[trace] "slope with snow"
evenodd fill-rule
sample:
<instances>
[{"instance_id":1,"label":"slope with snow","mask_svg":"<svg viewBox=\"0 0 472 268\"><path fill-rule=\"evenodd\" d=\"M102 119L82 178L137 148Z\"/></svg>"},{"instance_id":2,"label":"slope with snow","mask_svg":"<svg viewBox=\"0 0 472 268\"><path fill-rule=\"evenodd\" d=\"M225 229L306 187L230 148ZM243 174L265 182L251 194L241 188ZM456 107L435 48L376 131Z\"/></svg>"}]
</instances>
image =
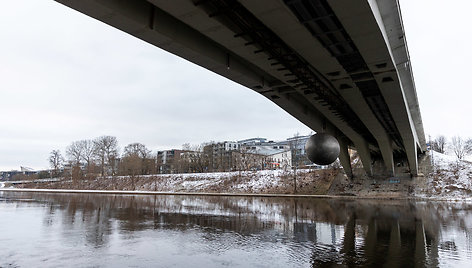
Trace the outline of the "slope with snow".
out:
<instances>
[{"instance_id":1,"label":"slope with snow","mask_svg":"<svg viewBox=\"0 0 472 268\"><path fill-rule=\"evenodd\" d=\"M432 169L430 173L427 177L426 189L422 189L416 196L432 197L447 199L472 199L472 163L467 161L459 160L455 157L439 153L431 150L429 153Z\"/></svg>"}]
</instances>

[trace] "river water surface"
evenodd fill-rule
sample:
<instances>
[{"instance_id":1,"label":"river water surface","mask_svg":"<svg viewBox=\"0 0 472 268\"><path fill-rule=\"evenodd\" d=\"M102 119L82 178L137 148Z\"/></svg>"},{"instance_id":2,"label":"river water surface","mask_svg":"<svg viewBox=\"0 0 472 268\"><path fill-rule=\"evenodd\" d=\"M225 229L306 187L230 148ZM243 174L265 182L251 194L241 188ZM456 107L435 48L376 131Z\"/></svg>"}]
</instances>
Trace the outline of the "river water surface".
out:
<instances>
[{"instance_id":1,"label":"river water surface","mask_svg":"<svg viewBox=\"0 0 472 268\"><path fill-rule=\"evenodd\" d=\"M472 267L472 205L463 203L398 201L318 199L296 198L162 196L30 193L0 191L0 267L334 267Z\"/></svg>"}]
</instances>

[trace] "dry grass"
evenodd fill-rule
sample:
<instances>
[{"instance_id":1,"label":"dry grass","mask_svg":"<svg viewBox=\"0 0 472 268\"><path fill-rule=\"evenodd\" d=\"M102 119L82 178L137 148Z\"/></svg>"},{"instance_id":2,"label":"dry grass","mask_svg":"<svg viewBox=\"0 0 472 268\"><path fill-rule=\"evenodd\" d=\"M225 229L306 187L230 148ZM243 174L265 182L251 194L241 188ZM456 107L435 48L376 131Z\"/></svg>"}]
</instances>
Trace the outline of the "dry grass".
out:
<instances>
[{"instance_id":1,"label":"dry grass","mask_svg":"<svg viewBox=\"0 0 472 268\"><path fill-rule=\"evenodd\" d=\"M289 194L294 193L294 181L292 172L283 172L278 175L270 175L269 179L261 177L257 172L248 172L240 175L233 173L224 174L218 178L207 178L200 176L159 175L153 176L144 176L132 178L128 177L101 177L77 180L64 179L58 182L30 183L16 185L17 188L67 189L92 190L129 190L152 191L175 192L214 192L237 193L260 193ZM297 172L297 193L302 194L326 194L339 170L334 169L330 170L315 170L311 171ZM194 188L187 185L196 185Z\"/></svg>"}]
</instances>

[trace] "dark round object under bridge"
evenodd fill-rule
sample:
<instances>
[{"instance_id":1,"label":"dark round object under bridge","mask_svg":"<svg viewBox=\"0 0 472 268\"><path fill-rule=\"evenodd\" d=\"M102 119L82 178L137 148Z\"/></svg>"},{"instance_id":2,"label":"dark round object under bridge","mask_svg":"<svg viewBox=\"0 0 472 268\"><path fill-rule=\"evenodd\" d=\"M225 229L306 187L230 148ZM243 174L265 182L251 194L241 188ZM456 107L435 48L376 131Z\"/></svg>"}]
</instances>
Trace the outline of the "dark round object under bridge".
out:
<instances>
[{"instance_id":1,"label":"dark round object under bridge","mask_svg":"<svg viewBox=\"0 0 472 268\"><path fill-rule=\"evenodd\" d=\"M336 160L339 155L340 151L340 147L338 142L336 138L328 134L323 133L319 133L314 135L309 138L305 145L305 149L308 159L314 163L320 165L328 165L332 163Z\"/></svg>"}]
</instances>

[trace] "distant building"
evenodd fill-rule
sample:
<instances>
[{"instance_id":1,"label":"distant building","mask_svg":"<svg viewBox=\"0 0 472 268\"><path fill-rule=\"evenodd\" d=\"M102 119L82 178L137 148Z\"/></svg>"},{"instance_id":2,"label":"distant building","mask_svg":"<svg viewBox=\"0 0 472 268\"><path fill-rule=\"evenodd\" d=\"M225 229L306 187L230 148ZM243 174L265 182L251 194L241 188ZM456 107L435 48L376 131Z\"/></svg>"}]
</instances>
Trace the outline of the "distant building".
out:
<instances>
[{"instance_id":1,"label":"distant building","mask_svg":"<svg viewBox=\"0 0 472 268\"><path fill-rule=\"evenodd\" d=\"M230 141L223 141L225 142L220 142L208 145L206 146L208 147L205 151L210 154L210 169L214 171L230 171L235 170L235 166L233 154L234 152L238 152L240 149L240 145L238 142Z\"/></svg>"},{"instance_id":2,"label":"distant building","mask_svg":"<svg viewBox=\"0 0 472 268\"><path fill-rule=\"evenodd\" d=\"M290 150L282 150L269 155L268 154L267 159L271 169L288 169L292 167L292 155Z\"/></svg>"},{"instance_id":3,"label":"distant building","mask_svg":"<svg viewBox=\"0 0 472 268\"><path fill-rule=\"evenodd\" d=\"M249 138L251 139L247 139L238 141L238 143L240 146L243 145L252 145L261 144L267 142L267 139L265 138Z\"/></svg>"},{"instance_id":4,"label":"distant building","mask_svg":"<svg viewBox=\"0 0 472 268\"><path fill-rule=\"evenodd\" d=\"M178 168L179 161L181 158L181 154L185 151L176 149L171 149L173 150L169 150L159 151L157 153L156 161L157 171L158 173L163 174L176 173Z\"/></svg>"},{"instance_id":5,"label":"distant building","mask_svg":"<svg viewBox=\"0 0 472 268\"><path fill-rule=\"evenodd\" d=\"M293 148L296 149L299 155L304 155L306 154L305 149L305 145L308 140L311 136L312 135L308 135L304 136L301 136L288 138L286 141L287 144L292 145Z\"/></svg>"},{"instance_id":6,"label":"distant building","mask_svg":"<svg viewBox=\"0 0 472 268\"><path fill-rule=\"evenodd\" d=\"M247 153L249 153L263 156L264 164L261 168L264 169L290 168L292 165L292 161L290 149L286 148L282 145L267 144L265 145L251 146L251 149L246 150Z\"/></svg>"},{"instance_id":7,"label":"distant building","mask_svg":"<svg viewBox=\"0 0 472 268\"><path fill-rule=\"evenodd\" d=\"M242 150L253 150L265 148L280 149L289 149L288 142L286 141L279 142L269 141L265 138L250 138L252 139L248 139L239 141L238 142L239 145Z\"/></svg>"},{"instance_id":8,"label":"distant building","mask_svg":"<svg viewBox=\"0 0 472 268\"><path fill-rule=\"evenodd\" d=\"M306 157L305 148L305 144L310 136L302 136L298 137L294 137L281 141L274 141L259 137L246 139L237 141L226 141L208 144L203 147L203 151L199 152L194 152L176 149L157 152L157 173L164 173L206 172L224 171L247 170L253 170L283 168L301 167L313 164Z\"/></svg>"},{"instance_id":9,"label":"distant building","mask_svg":"<svg viewBox=\"0 0 472 268\"><path fill-rule=\"evenodd\" d=\"M208 157L206 157L205 153L200 151L193 151L189 150L187 151L183 151L180 155L180 160L178 165L179 173L195 173L208 172L208 166L209 164Z\"/></svg>"},{"instance_id":10,"label":"distant building","mask_svg":"<svg viewBox=\"0 0 472 268\"><path fill-rule=\"evenodd\" d=\"M34 170L32 168L20 166L21 173L22 172L34 172Z\"/></svg>"},{"instance_id":11,"label":"distant building","mask_svg":"<svg viewBox=\"0 0 472 268\"><path fill-rule=\"evenodd\" d=\"M14 180L16 176L22 175L27 176L39 174L42 171L36 171L30 168L20 167L20 170L2 171L0 171L0 180L8 181L10 180Z\"/></svg>"},{"instance_id":12,"label":"distant building","mask_svg":"<svg viewBox=\"0 0 472 268\"><path fill-rule=\"evenodd\" d=\"M286 142L291 150L292 152L292 163L298 167L309 166L314 164L307 158L305 149L305 145L308 140L311 136L312 135L305 135L307 136L302 136L287 138Z\"/></svg>"}]
</instances>

